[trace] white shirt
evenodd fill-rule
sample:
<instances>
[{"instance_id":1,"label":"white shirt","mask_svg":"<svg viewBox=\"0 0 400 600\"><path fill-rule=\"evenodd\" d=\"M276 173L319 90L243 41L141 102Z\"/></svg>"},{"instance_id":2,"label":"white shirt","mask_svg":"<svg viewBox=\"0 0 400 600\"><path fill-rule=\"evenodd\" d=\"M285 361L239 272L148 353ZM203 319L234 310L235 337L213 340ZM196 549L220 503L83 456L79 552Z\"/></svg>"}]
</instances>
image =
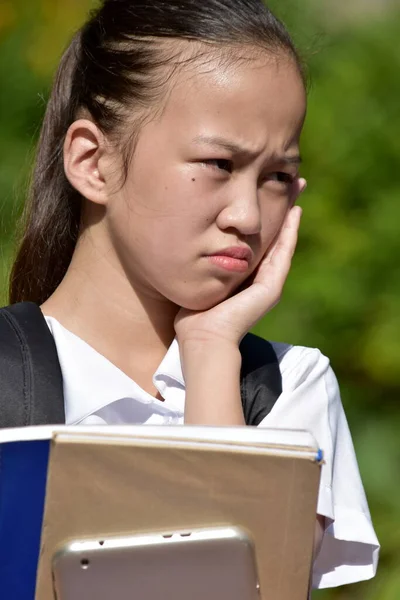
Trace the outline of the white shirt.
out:
<instances>
[{"instance_id":1,"label":"white shirt","mask_svg":"<svg viewBox=\"0 0 400 600\"><path fill-rule=\"evenodd\" d=\"M273 408L259 426L272 428L303 429L311 432L324 452L325 463L322 468L318 507L318 514L326 516L327 526L321 550L313 570L313 587L326 588L368 579L375 575L378 560L379 544L374 531L356 460L353 444L342 405L337 381L327 359L319 350L273 343L281 369L283 391ZM55 340L63 378L66 423L87 425L100 424L182 424L184 419L185 388L177 340L173 342L153 377L154 385L164 400L158 400L143 390L123 372L84 341L67 330L56 319L45 317Z\"/></svg>"}]
</instances>

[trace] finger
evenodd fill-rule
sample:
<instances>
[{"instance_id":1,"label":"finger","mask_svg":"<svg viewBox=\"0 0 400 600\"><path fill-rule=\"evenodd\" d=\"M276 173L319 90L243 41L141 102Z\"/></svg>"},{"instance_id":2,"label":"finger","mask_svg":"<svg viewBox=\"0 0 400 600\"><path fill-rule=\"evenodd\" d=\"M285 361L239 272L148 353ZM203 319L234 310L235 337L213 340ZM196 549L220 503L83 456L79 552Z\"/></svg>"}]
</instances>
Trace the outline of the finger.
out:
<instances>
[{"instance_id":1,"label":"finger","mask_svg":"<svg viewBox=\"0 0 400 600\"><path fill-rule=\"evenodd\" d=\"M290 262L293 256L297 244L299 227L302 214L302 207L296 206L289 210L276 241L271 249L266 256L263 262L267 268L278 268L284 265L290 267ZM285 264L289 261L289 265Z\"/></svg>"},{"instance_id":2,"label":"finger","mask_svg":"<svg viewBox=\"0 0 400 600\"><path fill-rule=\"evenodd\" d=\"M307 180L304 178L299 178L298 181L298 195L300 195L306 190L308 183L307 185Z\"/></svg>"},{"instance_id":3,"label":"finger","mask_svg":"<svg viewBox=\"0 0 400 600\"><path fill-rule=\"evenodd\" d=\"M296 196L296 198L302 194L305 190L307 186L307 180L304 178L298 177L295 181L292 188L293 192L294 193L292 194Z\"/></svg>"},{"instance_id":4,"label":"finger","mask_svg":"<svg viewBox=\"0 0 400 600\"><path fill-rule=\"evenodd\" d=\"M307 186L307 182L306 179L302 178L297 178L294 182L292 188L290 203L290 207L292 208L295 204L300 196L305 190Z\"/></svg>"},{"instance_id":5,"label":"finger","mask_svg":"<svg viewBox=\"0 0 400 600\"><path fill-rule=\"evenodd\" d=\"M261 264L253 284L238 294L244 299L251 299L252 311L248 313L248 317L252 320L250 327L275 306L279 302L291 265L292 258L296 247L302 210L299 206L291 208L287 215L279 236L272 251L264 260Z\"/></svg>"},{"instance_id":6,"label":"finger","mask_svg":"<svg viewBox=\"0 0 400 600\"><path fill-rule=\"evenodd\" d=\"M291 211L300 195L304 192L307 187L307 183L306 179L302 178L298 178L295 182L290 201L289 208L284 221L282 228L278 233L275 239L265 254L263 260L267 259L272 256L280 239L283 227L287 226L288 219L290 219ZM297 225L298 230L300 220ZM297 235L296 237L296 244L297 242ZM301 219L301 212L300 217Z\"/></svg>"},{"instance_id":7,"label":"finger","mask_svg":"<svg viewBox=\"0 0 400 600\"><path fill-rule=\"evenodd\" d=\"M279 236L272 250L261 265L256 277L254 283L260 285L266 292L265 300L271 302L271 308L278 303L282 294L283 288L289 273L293 256L297 245L298 233L302 211L300 207L294 207L288 214Z\"/></svg>"}]
</instances>

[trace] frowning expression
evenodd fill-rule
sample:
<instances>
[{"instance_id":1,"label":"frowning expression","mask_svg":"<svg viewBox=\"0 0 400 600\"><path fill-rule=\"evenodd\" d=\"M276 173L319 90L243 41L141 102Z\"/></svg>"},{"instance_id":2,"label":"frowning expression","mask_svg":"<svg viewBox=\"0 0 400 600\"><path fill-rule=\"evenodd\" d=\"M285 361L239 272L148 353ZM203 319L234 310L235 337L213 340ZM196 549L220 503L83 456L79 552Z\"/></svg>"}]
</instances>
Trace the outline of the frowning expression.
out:
<instances>
[{"instance_id":1,"label":"frowning expression","mask_svg":"<svg viewBox=\"0 0 400 600\"><path fill-rule=\"evenodd\" d=\"M288 208L295 199L298 187L299 140L306 109L306 97L303 82L296 65L287 57L271 58L268 54L235 64L207 63L207 68L184 70L176 77L161 116L147 123L141 130L125 184L115 193L107 217L118 260L133 283L147 293L161 295L179 306L201 310L211 307L225 298L251 274L278 233Z\"/></svg>"}]
</instances>

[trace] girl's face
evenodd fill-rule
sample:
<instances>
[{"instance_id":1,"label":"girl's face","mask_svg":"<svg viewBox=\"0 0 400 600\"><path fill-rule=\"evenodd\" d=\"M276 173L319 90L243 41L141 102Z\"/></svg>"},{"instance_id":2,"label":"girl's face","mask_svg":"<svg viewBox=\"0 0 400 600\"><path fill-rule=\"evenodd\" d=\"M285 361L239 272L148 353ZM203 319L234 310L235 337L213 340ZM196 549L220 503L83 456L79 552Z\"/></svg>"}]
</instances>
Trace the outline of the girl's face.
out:
<instances>
[{"instance_id":1,"label":"girl's face","mask_svg":"<svg viewBox=\"0 0 400 600\"><path fill-rule=\"evenodd\" d=\"M298 194L299 139L306 109L306 98L303 83L295 65L283 58L279 61L267 56L230 67L222 66L218 60L194 71L184 69L176 78L162 114L142 128L124 186L110 196L106 213L107 227L111 236L115 263L128 277L135 289L153 297L162 297L179 306L195 310L205 310L227 298L254 271L279 231L285 215Z\"/></svg>"}]
</instances>

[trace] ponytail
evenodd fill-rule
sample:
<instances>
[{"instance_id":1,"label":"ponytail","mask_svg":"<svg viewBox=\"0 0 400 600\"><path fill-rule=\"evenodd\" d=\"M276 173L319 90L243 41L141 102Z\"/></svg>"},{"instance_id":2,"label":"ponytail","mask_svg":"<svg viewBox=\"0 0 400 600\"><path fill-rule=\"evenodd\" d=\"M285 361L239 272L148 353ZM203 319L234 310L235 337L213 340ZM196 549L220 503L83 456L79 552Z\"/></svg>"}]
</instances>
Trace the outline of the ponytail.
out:
<instances>
[{"instance_id":1,"label":"ponytail","mask_svg":"<svg viewBox=\"0 0 400 600\"><path fill-rule=\"evenodd\" d=\"M64 277L72 258L79 231L81 211L81 201L79 193L70 185L64 173L63 158L63 146L67 130L74 119L77 107L74 102L73 83L79 59L82 34L78 33L74 38L62 58L57 72L51 96L48 103L41 132L29 196L22 219L25 228L17 256L12 269L10 280L10 303L31 301L40 305L53 293Z\"/></svg>"}]
</instances>

